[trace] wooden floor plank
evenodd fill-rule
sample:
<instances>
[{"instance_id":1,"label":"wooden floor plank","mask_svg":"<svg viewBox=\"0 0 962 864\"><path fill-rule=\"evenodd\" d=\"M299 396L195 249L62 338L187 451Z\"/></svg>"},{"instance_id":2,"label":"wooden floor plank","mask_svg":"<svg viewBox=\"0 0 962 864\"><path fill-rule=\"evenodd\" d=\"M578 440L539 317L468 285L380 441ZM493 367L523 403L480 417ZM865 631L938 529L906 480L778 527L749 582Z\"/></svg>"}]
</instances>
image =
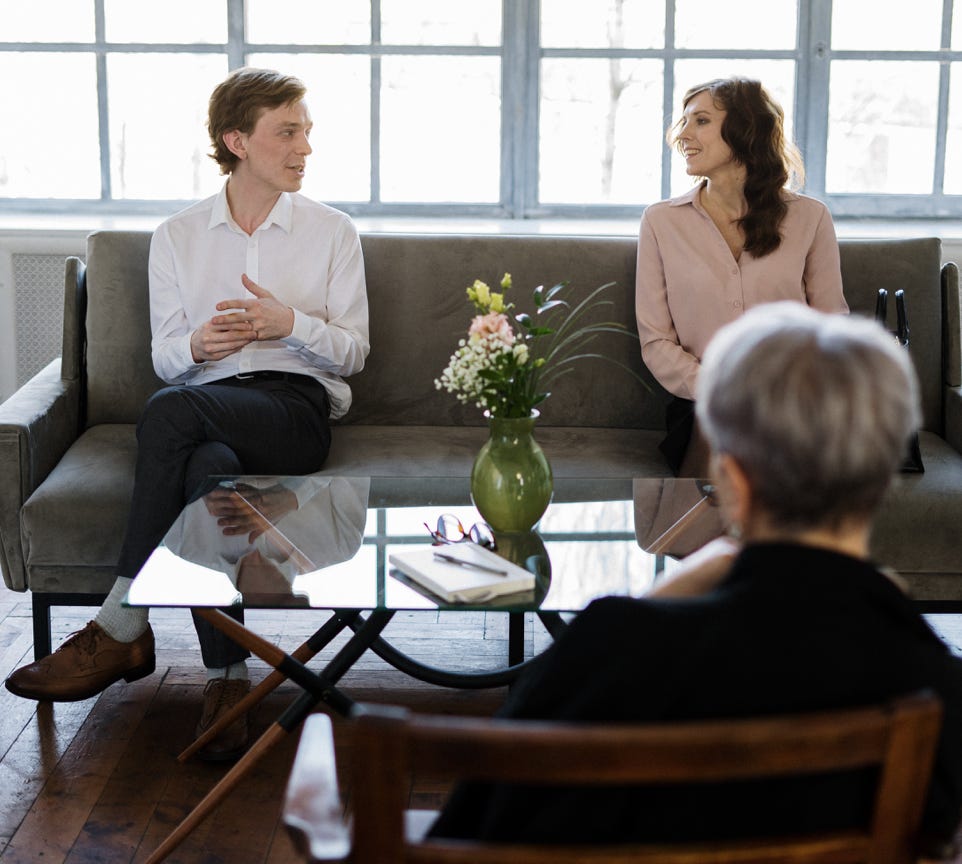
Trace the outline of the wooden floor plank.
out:
<instances>
[{"instance_id":1,"label":"wooden floor plank","mask_svg":"<svg viewBox=\"0 0 962 864\"><path fill-rule=\"evenodd\" d=\"M157 688L155 684L138 683L129 685L123 684L109 688L99 698L82 703L74 703L75 712L81 712L92 702L88 714L47 779L42 790L9 843L12 849L33 849L37 843L41 843L47 860L65 860L84 828L90 813L123 755L129 741L139 733L139 727ZM38 715L52 706L62 719L67 712L65 705L43 705Z\"/></svg>"}]
</instances>

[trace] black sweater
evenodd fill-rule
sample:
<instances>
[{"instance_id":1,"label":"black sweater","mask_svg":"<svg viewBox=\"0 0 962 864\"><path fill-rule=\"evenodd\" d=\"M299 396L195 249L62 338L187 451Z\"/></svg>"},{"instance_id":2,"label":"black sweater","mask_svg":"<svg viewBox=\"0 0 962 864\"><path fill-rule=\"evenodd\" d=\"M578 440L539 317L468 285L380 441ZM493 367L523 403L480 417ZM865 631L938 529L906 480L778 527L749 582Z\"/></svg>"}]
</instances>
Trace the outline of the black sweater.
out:
<instances>
[{"instance_id":1,"label":"black sweater","mask_svg":"<svg viewBox=\"0 0 962 864\"><path fill-rule=\"evenodd\" d=\"M593 602L519 680L500 713L506 717L591 722L657 722L789 713L873 704L926 687L943 699L944 721L923 825L929 847L951 840L962 813L962 661L953 656L895 584L867 562L815 548L783 544L757 544L744 549L726 580L709 595L685 600L646 600L610 597ZM862 822L869 803L864 773L784 782L745 782L706 787L628 789L618 792L567 790L551 792L469 784L458 786L431 832L436 835L507 841L689 840L824 830Z\"/></svg>"}]
</instances>

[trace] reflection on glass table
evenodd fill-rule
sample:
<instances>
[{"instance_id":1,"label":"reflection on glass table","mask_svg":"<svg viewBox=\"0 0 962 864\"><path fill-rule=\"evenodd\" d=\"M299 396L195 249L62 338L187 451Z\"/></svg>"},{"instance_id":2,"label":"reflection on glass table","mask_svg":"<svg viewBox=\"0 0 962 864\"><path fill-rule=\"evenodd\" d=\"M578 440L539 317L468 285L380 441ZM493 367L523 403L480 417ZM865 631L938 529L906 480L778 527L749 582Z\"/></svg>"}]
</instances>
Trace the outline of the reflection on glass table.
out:
<instances>
[{"instance_id":1,"label":"reflection on glass table","mask_svg":"<svg viewBox=\"0 0 962 864\"><path fill-rule=\"evenodd\" d=\"M494 608L511 611L578 612L596 597L612 594L635 596L642 594L665 566L665 555L683 555L722 532L720 519L703 482L673 479L557 479L554 497L535 534L496 536L498 553L537 575L535 591L499 597L487 604L449 604L393 573L387 558L398 549L433 543L429 527L448 512L468 527L480 519L471 502L466 478L349 478L314 475L305 477L223 477L206 495L187 506L131 586L129 605L204 607L305 607L331 609L390 610Z\"/></svg>"}]
</instances>

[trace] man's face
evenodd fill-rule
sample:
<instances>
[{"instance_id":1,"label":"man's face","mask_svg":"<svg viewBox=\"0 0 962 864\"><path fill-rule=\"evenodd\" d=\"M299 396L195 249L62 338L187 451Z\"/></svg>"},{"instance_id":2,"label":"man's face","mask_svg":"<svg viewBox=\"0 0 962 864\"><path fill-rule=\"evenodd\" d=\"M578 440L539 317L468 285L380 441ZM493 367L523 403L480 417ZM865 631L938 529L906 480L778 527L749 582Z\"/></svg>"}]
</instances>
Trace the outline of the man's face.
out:
<instances>
[{"instance_id":1,"label":"man's face","mask_svg":"<svg viewBox=\"0 0 962 864\"><path fill-rule=\"evenodd\" d=\"M277 192L294 192L300 189L303 181L307 156L313 151L308 141L313 124L306 103L302 100L295 103L264 111L257 120L253 131L249 134L240 133L246 155L234 170L243 172L253 179Z\"/></svg>"}]
</instances>

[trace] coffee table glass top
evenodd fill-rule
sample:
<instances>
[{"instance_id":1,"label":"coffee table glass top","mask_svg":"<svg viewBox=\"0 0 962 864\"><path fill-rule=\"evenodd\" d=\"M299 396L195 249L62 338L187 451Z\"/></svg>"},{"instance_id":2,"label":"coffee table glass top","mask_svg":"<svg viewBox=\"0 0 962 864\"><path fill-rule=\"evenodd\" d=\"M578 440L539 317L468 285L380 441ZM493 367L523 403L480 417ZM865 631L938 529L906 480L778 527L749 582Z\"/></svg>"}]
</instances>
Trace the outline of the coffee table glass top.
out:
<instances>
[{"instance_id":1,"label":"coffee table glass top","mask_svg":"<svg viewBox=\"0 0 962 864\"><path fill-rule=\"evenodd\" d=\"M594 598L610 594L638 596L663 572L671 570L674 560L722 533L721 519L702 481L675 479L556 479L554 497L536 531L523 536L496 534L498 553L536 573L536 590L498 597L483 603L447 603L416 586L392 569L387 558L402 548L431 545L429 531L443 513L455 514L466 528L482 519L471 503L468 478L389 478L341 477L320 474L303 477L259 476L211 478L209 492L187 506L132 584L126 603L135 606L225 607L238 604L251 608L394 609L479 609L580 611Z\"/></svg>"}]
</instances>

